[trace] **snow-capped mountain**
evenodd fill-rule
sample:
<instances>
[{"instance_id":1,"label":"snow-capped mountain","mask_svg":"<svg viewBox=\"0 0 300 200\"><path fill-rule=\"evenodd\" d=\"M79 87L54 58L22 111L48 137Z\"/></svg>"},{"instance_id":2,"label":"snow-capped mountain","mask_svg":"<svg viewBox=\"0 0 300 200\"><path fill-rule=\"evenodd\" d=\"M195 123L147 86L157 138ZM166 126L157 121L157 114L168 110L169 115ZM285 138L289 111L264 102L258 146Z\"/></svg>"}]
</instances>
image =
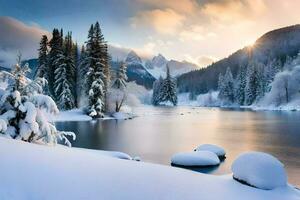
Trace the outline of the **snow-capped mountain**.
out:
<instances>
[{"instance_id":1,"label":"snow-capped mountain","mask_svg":"<svg viewBox=\"0 0 300 200\"><path fill-rule=\"evenodd\" d=\"M170 60L168 61L163 55L159 54L158 55L153 57L152 60L150 60L146 61L145 66L150 73L156 78L160 78L158 77L160 76L164 77L166 73L166 66L168 65L170 69L171 75L176 76L178 76L184 73L186 73L199 68L198 67L197 65L185 61L181 62L174 60Z\"/></svg>"},{"instance_id":2,"label":"snow-capped mountain","mask_svg":"<svg viewBox=\"0 0 300 200\"><path fill-rule=\"evenodd\" d=\"M142 64L142 60L141 59L134 51L130 51L125 60L126 63L129 64Z\"/></svg>"},{"instance_id":3,"label":"snow-capped mountain","mask_svg":"<svg viewBox=\"0 0 300 200\"><path fill-rule=\"evenodd\" d=\"M165 67L168 61L163 55L159 54L158 55L153 57L152 60L147 60L145 64L145 67L148 69L160 68Z\"/></svg>"},{"instance_id":4,"label":"snow-capped mountain","mask_svg":"<svg viewBox=\"0 0 300 200\"><path fill-rule=\"evenodd\" d=\"M135 81L137 84L142 85L148 89L152 88L153 82L155 81L155 77L152 76L144 66L141 59L134 51L130 51L125 60L125 62L127 66L127 73L128 81Z\"/></svg>"}]
</instances>

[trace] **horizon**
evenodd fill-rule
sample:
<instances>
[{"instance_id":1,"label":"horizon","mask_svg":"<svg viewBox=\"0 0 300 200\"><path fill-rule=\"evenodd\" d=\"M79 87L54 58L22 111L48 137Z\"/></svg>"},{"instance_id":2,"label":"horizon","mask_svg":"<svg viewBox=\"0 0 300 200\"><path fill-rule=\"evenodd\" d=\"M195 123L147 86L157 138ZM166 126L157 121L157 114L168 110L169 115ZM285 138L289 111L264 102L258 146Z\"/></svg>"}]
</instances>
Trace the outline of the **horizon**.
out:
<instances>
[{"instance_id":1,"label":"horizon","mask_svg":"<svg viewBox=\"0 0 300 200\"><path fill-rule=\"evenodd\" d=\"M63 3L53 2L49 3L30 0L19 2L15 0L5 3L0 0L1 6L0 11L4 16L0 16L0 24L2 28L0 32L0 62L11 65L15 60L16 53L19 49L23 53L24 59L37 58L37 50L39 41L42 34L50 35L53 28L63 28L64 32L71 31L74 39L81 45L85 42L90 24L99 21L106 40L114 49L116 59L121 59L130 50L134 50L141 58L149 58L160 53L169 60L185 61L197 64L200 68L226 57L238 50L253 43L262 35L272 30L289 26L299 24L296 8L300 6L300 2L290 1L285 2L265 0L211 0L207 1L185 0L175 3L169 0L164 2L143 0L109 1L105 0L99 1L92 0L85 2L69 0ZM286 17L283 19L278 19L279 14ZM55 10L55 15L51 12Z\"/></svg>"}]
</instances>

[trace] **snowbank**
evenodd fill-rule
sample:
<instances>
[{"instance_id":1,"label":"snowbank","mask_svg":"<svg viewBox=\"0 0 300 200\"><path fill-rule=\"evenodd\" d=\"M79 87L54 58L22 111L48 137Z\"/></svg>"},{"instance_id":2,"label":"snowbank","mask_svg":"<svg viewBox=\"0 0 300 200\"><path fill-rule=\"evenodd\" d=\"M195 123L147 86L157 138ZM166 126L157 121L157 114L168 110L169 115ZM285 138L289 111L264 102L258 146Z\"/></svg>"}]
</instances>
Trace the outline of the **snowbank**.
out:
<instances>
[{"instance_id":1,"label":"snowbank","mask_svg":"<svg viewBox=\"0 0 300 200\"><path fill-rule=\"evenodd\" d=\"M220 162L220 161L218 157L215 153L208 151L193 151L195 152L179 153L178 153L172 156L171 160L171 164L174 165L180 166L199 167L205 167L218 165Z\"/></svg>"},{"instance_id":2,"label":"snowbank","mask_svg":"<svg viewBox=\"0 0 300 200\"><path fill-rule=\"evenodd\" d=\"M226 152L225 151L222 147L216 145L210 144L203 144L199 146L194 150L197 151L209 151L214 153L219 157L225 157Z\"/></svg>"},{"instance_id":3,"label":"snowbank","mask_svg":"<svg viewBox=\"0 0 300 200\"><path fill-rule=\"evenodd\" d=\"M219 176L207 175L195 172L172 167L118 159L99 155L91 152L76 150L72 148L62 148L50 146L45 146L27 143L19 141L0 138L0 158L1 162L0 169L0 199L3 200L41 200L63 200L68 199L77 200L102 199L117 200L122 199L139 200L137 199L150 200L156 199L165 200L199 200L199 198L205 200L217 200L222 199L241 200L293 200L300 199L300 192L290 186L285 186L271 190L260 190L240 184L239 182L233 180L231 176Z\"/></svg>"},{"instance_id":4,"label":"snowbank","mask_svg":"<svg viewBox=\"0 0 300 200\"><path fill-rule=\"evenodd\" d=\"M236 159L232 165L232 170L234 178L245 183L258 188L270 190L278 187L282 187L286 186L287 182L287 178L284 166L281 162L274 157L268 154L259 152L250 152L242 154Z\"/></svg>"},{"instance_id":5,"label":"snowbank","mask_svg":"<svg viewBox=\"0 0 300 200\"><path fill-rule=\"evenodd\" d=\"M61 121L89 121L93 118L87 115L80 109L71 109L73 110L65 111L60 111L59 114L53 117L52 116L52 120L56 122Z\"/></svg>"}]
</instances>

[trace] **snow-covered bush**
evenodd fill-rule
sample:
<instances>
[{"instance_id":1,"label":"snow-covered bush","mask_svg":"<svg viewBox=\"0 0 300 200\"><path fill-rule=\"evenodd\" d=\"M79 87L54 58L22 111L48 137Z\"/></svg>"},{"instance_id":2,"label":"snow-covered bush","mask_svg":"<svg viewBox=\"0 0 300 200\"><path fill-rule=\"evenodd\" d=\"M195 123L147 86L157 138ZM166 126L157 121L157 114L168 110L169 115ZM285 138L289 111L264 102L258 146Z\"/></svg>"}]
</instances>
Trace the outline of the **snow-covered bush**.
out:
<instances>
[{"instance_id":1,"label":"snow-covered bush","mask_svg":"<svg viewBox=\"0 0 300 200\"><path fill-rule=\"evenodd\" d=\"M55 103L49 96L42 94L42 89L46 81L42 78L32 81L26 78L25 74L29 71L27 66L21 67L18 63L10 75L13 81L2 93L0 103L0 132L6 137L31 142L49 144L56 144L60 140L64 141L67 145L71 145L69 141L66 137L66 135L71 135L75 140L75 134L71 132L62 132L57 130L54 125L48 121L46 114L56 114L59 112Z\"/></svg>"},{"instance_id":2,"label":"snow-covered bush","mask_svg":"<svg viewBox=\"0 0 300 200\"><path fill-rule=\"evenodd\" d=\"M234 179L257 188L264 189L268 190L278 188L276 187L286 186L287 182L287 178L284 166L279 160L272 156L268 154L260 152L247 152L249 153L244 153L239 156L233 163L231 167L233 174Z\"/></svg>"},{"instance_id":3,"label":"snow-covered bush","mask_svg":"<svg viewBox=\"0 0 300 200\"><path fill-rule=\"evenodd\" d=\"M270 92L266 94L264 98L257 104L260 106L273 106L275 107L283 105L288 104L300 98L299 88L300 88L300 65L296 66L291 70L287 70L276 74L274 81L271 84L271 88Z\"/></svg>"},{"instance_id":4,"label":"snow-covered bush","mask_svg":"<svg viewBox=\"0 0 300 200\"><path fill-rule=\"evenodd\" d=\"M195 167L205 167L218 165L220 162L220 161L217 155L214 153L210 151L193 151L195 152L178 153L172 156L171 160L171 164L174 165L182 166Z\"/></svg>"}]
</instances>

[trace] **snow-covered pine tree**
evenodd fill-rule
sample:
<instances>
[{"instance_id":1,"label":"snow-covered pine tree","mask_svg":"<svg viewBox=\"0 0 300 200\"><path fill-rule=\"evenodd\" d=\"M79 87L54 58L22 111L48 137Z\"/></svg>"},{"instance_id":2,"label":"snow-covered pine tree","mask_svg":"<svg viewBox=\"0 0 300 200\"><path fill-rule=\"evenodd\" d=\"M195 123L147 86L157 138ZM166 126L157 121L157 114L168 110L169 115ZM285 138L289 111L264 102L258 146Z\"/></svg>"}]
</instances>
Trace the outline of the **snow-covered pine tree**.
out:
<instances>
[{"instance_id":1,"label":"snow-covered pine tree","mask_svg":"<svg viewBox=\"0 0 300 200\"><path fill-rule=\"evenodd\" d=\"M153 86L152 103L155 106L159 105L160 101L161 103L160 95L160 91L162 90L161 88L163 84L163 79L161 75L158 80L154 81Z\"/></svg>"},{"instance_id":2,"label":"snow-covered pine tree","mask_svg":"<svg viewBox=\"0 0 300 200\"><path fill-rule=\"evenodd\" d=\"M126 88L127 75L126 74L126 66L124 62L121 62L120 66L117 72L116 78L113 83L112 86L112 88L123 90Z\"/></svg>"},{"instance_id":3,"label":"snow-covered pine tree","mask_svg":"<svg viewBox=\"0 0 300 200\"><path fill-rule=\"evenodd\" d=\"M265 67L264 69L264 73L266 88L266 92L272 91L271 90L271 83L272 83L274 79L276 74L281 71L282 67L281 61L279 60L274 59L270 61L269 61Z\"/></svg>"},{"instance_id":4,"label":"snow-covered pine tree","mask_svg":"<svg viewBox=\"0 0 300 200\"><path fill-rule=\"evenodd\" d=\"M245 105L252 105L256 99L257 95L257 90L259 86L258 72L257 70L256 63L252 62L250 62L247 67L247 79L245 91Z\"/></svg>"},{"instance_id":5,"label":"snow-covered pine tree","mask_svg":"<svg viewBox=\"0 0 300 200\"><path fill-rule=\"evenodd\" d=\"M247 67L245 66L240 66L239 69L235 82L236 82L234 90L235 92L234 91L235 98L235 102L239 105L244 105L245 97L246 79L247 71Z\"/></svg>"},{"instance_id":6,"label":"snow-covered pine tree","mask_svg":"<svg viewBox=\"0 0 300 200\"><path fill-rule=\"evenodd\" d=\"M105 62L103 47L102 45L105 43L104 38L101 32L100 27L98 21L95 26L91 25L88 36L87 46L85 59L83 60L83 64L88 70L86 76L86 86L88 97L88 107L87 112L89 116L96 117L103 117L103 113L105 106L105 84L106 78L104 74Z\"/></svg>"},{"instance_id":7,"label":"snow-covered pine tree","mask_svg":"<svg viewBox=\"0 0 300 200\"><path fill-rule=\"evenodd\" d=\"M161 88L161 90L159 94L159 98L161 102L165 102L170 101L175 107L177 104L177 91L176 80L175 80L171 77L169 67L167 66L166 78L164 79L163 84Z\"/></svg>"},{"instance_id":8,"label":"snow-covered pine tree","mask_svg":"<svg viewBox=\"0 0 300 200\"><path fill-rule=\"evenodd\" d=\"M48 96L42 94L42 89L45 83L46 83L44 78L39 78L35 81L31 81L25 77L26 72L28 72L28 65L21 67L20 62L18 62L11 74L9 74L13 81L10 84L1 95L0 108L0 133L4 135L5 137L29 142L49 144L56 144L60 140L64 140L66 144L70 146L71 144L65 135L71 135L75 140L75 134L70 132L61 132L56 129L54 125L47 120L48 118L49 114L55 114L59 112L54 101ZM48 116L44 116L47 111Z\"/></svg>"},{"instance_id":9,"label":"snow-covered pine tree","mask_svg":"<svg viewBox=\"0 0 300 200\"><path fill-rule=\"evenodd\" d=\"M55 62L63 54L62 49L62 41L61 34L58 29L54 29L52 34L52 38L49 43L50 48L49 57L49 62L47 74L47 78L49 85L49 91L52 97L53 96L54 98L54 88L55 76L54 71L55 71L57 66Z\"/></svg>"},{"instance_id":10,"label":"snow-covered pine tree","mask_svg":"<svg viewBox=\"0 0 300 200\"><path fill-rule=\"evenodd\" d=\"M232 104L234 101L234 86L233 77L230 68L228 67L224 76L220 78L220 87L219 94L218 98L224 102L222 103L228 104Z\"/></svg>"},{"instance_id":11,"label":"snow-covered pine tree","mask_svg":"<svg viewBox=\"0 0 300 200\"><path fill-rule=\"evenodd\" d=\"M79 107L78 105L80 92L79 90L80 86L79 80L80 76L80 72L79 61L80 60L79 55L78 44L76 43L74 44L72 44L73 58L75 67L74 78L74 82L73 86L74 94L75 107Z\"/></svg>"},{"instance_id":12,"label":"snow-covered pine tree","mask_svg":"<svg viewBox=\"0 0 300 200\"><path fill-rule=\"evenodd\" d=\"M126 66L124 62L122 62L117 72L116 77L113 83L112 84L111 89L108 91L107 96L108 94L108 99L107 99L109 104L114 104L115 106L114 110L115 112L119 112L124 103L126 99L126 87L127 83Z\"/></svg>"},{"instance_id":13,"label":"snow-covered pine tree","mask_svg":"<svg viewBox=\"0 0 300 200\"><path fill-rule=\"evenodd\" d=\"M43 77L47 79L48 79L48 73L47 75L48 69L48 65L47 67L48 61L48 39L46 35L43 35L41 40L40 43L38 59L38 67L36 77Z\"/></svg>"},{"instance_id":14,"label":"snow-covered pine tree","mask_svg":"<svg viewBox=\"0 0 300 200\"><path fill-rule=\"evenodd\" d=\"M68 33L64 41L64 51L60 51L62 52L57 56L57 58L54 62L56 70L54 71L55 77L54 88L54 92L59 108L63 110L67 110L71 109L75 107L75 103L74 92L75 88L73 88L75 84L74 78L76 73L75 70L74 59L72 49L72 42L70 34Z\"/></svg>"},{"instance_id":15,"label":"snow-covered pine tree","mask_svg":"<svg viewBox=\"0 0 300 200\"><path fill-rule=\"evenodd\" d=\"M101 72L104 75L100 78L102 78L102 82L104 83L103 88L102 86L104 93L104 106L102 111L105 112L106 107L106 96L110 79L110 73L109 60L108 47L101 30L99 22L96 22L94 28L94 47L95 45L94 51L95 49L96 67L97 71Z\"/></svg>"}]
</instances>

